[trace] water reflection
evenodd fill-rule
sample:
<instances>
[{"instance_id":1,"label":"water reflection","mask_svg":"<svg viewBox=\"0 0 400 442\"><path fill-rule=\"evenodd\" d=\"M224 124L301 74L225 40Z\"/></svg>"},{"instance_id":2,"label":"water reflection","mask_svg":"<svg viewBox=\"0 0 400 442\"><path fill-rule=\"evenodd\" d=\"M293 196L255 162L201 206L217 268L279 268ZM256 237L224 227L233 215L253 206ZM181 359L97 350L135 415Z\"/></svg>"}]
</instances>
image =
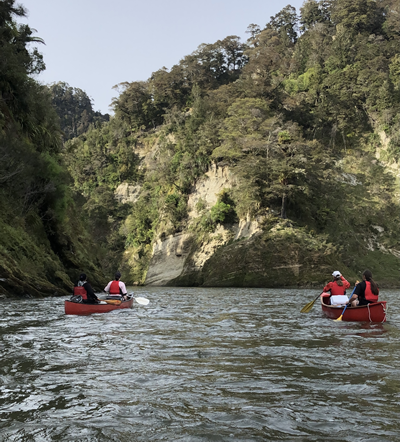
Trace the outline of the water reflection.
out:
<instances>
[{"instance_id":1,"label":"water reflection","mask_svg":"<svg viewBox=\"0 0 400 442\"><path fill-rule=\"evenodd\" d=\"M323 316L317 304L309 314L300 314L301 307L316 296L313 292L304 290L230 289L188 289L158 288L137 290L137 295L151 299L149 306L84 317L64 316L62 299L30 300L0 304L0 347L2 354L0 369L0 439L6 441L263 441L268 440L307 441L395 441L400 433L398 418L400 412L399 315L391 307L388 324L337 323ZM393 307L400 291L387 291L385 297Z\"/></svg>"},{"instance_id":2,"label":"water reflection","mask_svg":"<svg viewBox=\"0 0 400 442\"><path fill-rule=\"evenodd\" d=\"M384 325L383 324L379 324L363 323L365 324L360 324L360 328L365 331L357 333L355 334L357 335L366 338L368 338L380 336L387 332Z\"/></svg>"}]
</instances>

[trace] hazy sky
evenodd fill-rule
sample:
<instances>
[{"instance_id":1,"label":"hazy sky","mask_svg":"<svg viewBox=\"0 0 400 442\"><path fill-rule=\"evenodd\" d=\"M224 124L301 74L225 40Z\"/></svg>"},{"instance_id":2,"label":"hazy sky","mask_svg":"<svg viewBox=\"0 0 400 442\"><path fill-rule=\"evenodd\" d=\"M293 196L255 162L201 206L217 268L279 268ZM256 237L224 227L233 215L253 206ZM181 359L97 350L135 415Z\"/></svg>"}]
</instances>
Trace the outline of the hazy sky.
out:
<instances>
[{"instance_id":1,"label":"hazy sky","mask_svg":"<svg viewBox=\"0 0 400 442\"><path fill-rule=\"evenodd\" d=\"M83 89L93 100L95 110L99 110L103 113L110 112L109 105L117 93L112 87L120 82L146 80L155 71L165 66L169 69L186 55L191 54L201 43L213 43L230 35L237 35L244 41L249 37L245 32L249 24L254 23L263 27L269 20L270 16L275 14L289 3L299 10L304 0L270 1L266 0L74 0L16 0L28 10L28 18L24 21L37 31L36 35L44 39L46 44L38 46L48 68L36 78L45 84L65 80L70 86Z\"/></svg>"}]
</instances>

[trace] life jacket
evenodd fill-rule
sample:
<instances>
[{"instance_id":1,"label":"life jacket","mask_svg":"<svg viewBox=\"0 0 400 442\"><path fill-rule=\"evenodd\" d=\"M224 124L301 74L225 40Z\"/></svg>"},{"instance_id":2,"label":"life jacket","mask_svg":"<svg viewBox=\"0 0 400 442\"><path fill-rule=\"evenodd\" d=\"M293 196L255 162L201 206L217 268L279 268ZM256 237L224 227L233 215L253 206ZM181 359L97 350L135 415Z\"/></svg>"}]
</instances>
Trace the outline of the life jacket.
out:
<instances>
[{"instance_id":1,"label":"life jacket","mask_svg":"<svg viewBox=\"0 0 400 442\"><path fill-rule=\"evenodd\" d=\"M81 299L87 300L87 292L83 286L75 286L74 289L74 295L76 296L80 296L83 298Z\"/></svg>"},{"instance_id":2,"label":"life jacket","mask_svg":"<svg viewBox=\"0 0 400 442\"><path fill-rule=\"evenodd\" d=\"M120 292L119 281L115 280L111 283L109 291L110 295L118 295L122 294Z\"/></svg>"},{"instance_id":3,"label":"life jacket","mask_svg":"<svg viewBox=\"0 0 400 442\"><path fill-rule=\"evenodd\" d=\"M331 295L333 296L344 295L346 290L344 286L339 286L336 281L333 281L333 282L330 287Z\"/></svg>"},{"instance_id":4,"label":"life jacket","mask_svg":"<svg viewBox=\"0 0 400 442\"><path fill-rule=\"evenodd\" d=\"M370 281L365 281L366 285L365 292L365 299L371 302L377 302L378 300L378 295L373 294L372 290L371 289L371 285Z\"/></svg>"}]
</instances>

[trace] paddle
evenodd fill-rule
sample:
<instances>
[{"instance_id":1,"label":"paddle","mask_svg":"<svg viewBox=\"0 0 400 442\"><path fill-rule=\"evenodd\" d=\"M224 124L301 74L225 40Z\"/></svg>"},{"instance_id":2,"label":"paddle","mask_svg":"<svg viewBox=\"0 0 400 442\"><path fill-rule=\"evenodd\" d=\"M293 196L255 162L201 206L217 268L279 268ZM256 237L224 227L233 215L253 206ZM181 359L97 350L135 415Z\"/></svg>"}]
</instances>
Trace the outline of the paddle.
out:
<instances>
[{"instance_id":1,"label":"paddle","mask_svg":"<svg viewBox=\"0 0 400 442\"><path fill-rule=\"evenodd\" d=\"M349 301L346 305L342 313L339 318L334 321L342 321L343 316L349 304L353 294L356 288L357 284L358 283L356 283L350 296Z\"/></svg>"},{"instance_id":2,"label":"paddle","mask_svg":"<svg viewBox=\"0 0 400 442\"><path fill-rule=\"evenodd\" d=\"M137 297L139 298L134 298L135 301L139 304L144 305L148 305L150 301L148 299L141 297ZM133 296L134 293L132 292L130 292L129 295Z\"/></svg>"},{"instance_id":3,"label":"paddle","mask_svg":"<svg viewBox=\"0 0 400 442\"><path fill-rule=\"evenodd\" d=\"M142 305L148 305L150 301L148 299L141 297L137 297L139 298L134 298L136 302Z\"/></svg>"},{"instance_id":4,"label":"paddle","mask_svg":"<svg viewBox=\"0 0 400 442\"><path fill-rule=\"evenodd\" d=\"M315 299L307 304L301 309L301 313L309 313L311 310L315 302L324 292L320 293Z\"/></svg>"}]
</instances>

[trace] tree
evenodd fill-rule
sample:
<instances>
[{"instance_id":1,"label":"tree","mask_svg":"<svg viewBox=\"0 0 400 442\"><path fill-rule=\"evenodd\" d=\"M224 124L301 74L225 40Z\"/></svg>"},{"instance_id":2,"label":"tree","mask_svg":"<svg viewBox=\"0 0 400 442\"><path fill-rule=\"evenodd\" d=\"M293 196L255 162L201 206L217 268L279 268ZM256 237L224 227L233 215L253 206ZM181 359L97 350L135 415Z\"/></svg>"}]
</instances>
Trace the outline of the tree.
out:
<instances>
[{"instance_id":1,"label":"tree","mask_svg":"<svg viewBox=\"0 0 400 442\"><path fill-rule=\"evenodd\" d=\"M302 26L301 28L303 32L310 29L319 23L325 23L330 21L330 10L331 2L325 0L321 1L313 0L307 0L303 5L301 9L300 8L301 14L300 22Z\"/></svg>"},{"instance_id":2,"label":"tree","mask_svg":"<svg viewBox=\"0 0 400 442\"><path fill-rule=\"evenodd\" d=\"M261 30L261 28L256 24L250 24L247 29L246 32L246 33L250 34L248 41L249 44L255 44L253 43L258 34L260 34Z\"/></svg>"},{"instance_id":3,"label":"tree","mask_svg":"<svg viewBox=\"0 0 400 442\"><path fill-rule=\"evenodd\" d=\"M88 130L90 125L95 123L108 121L109 115L103 115L99 112L93 112L92 101L84 91L78 88L74 88L63 82L58 82L51 85L49 89L52 99L52 103L60 119L60 124L66 140L79 136Z\"/></svg>"},{"instance_id":4,"label":"tree","mask_svg":"<svg viewBox=\"0 0 400 442\"><path fill-rule=\"evenodd\" d=\"M366 33L370 34L375 33L379 33L384 20L382 9L375 0L335 0L332 5L332 12L331 16L334 23L343 27L344 32L357 33Z\"/></svg>"},{"instance_id":5,"label":"tree","mask_svg":"<svg viewBox=\"0 0 400 442\"><path fill-rule=\"evenodd\" d=\"M385 33L389 38L394 40L398 45L400 38L400 3L396 0L379 0L378 3L383 9L384 13L386 19L383 25L383 29Z\"/></svg>"},{"instance_id":6,"label":"tree","mask_svg":"<svg viewBox=\"0 0 400 442\"><path fill-rule=\"evenodd\" d=\"M19 25L14 22L14 16L23 17L27 14L22 6L15 6L15 0L7 0L0 3L0 91L1 95L0 106L0 124L4 124L6 120L17 119L25 128L28 125L30 104L29 101L30 96L29 91L31 87L36 87L29 76L30 74L39 73L45 68L42 55L38 52L37 48L28 49L28 44L33 42L44 43L41 38L32 36L34 31L27 25Z\"/></svg>"},{"instance_id":7,"label":"tree","mask_svg":"<svg viewBox=\"0 0 400 442\"><path fill-rule=\"evenodd\" d=\"M270 28L278 32L282 39L285 41L286 45L290 45L296 43L298 36L297 32L298 24L298 19L296 9L290 5L289 5L284 8L278 13L270 18L270 22L267 24L267 28Z\"/></svg>"},{"instance_id":8,"label":"tree","mask_svg":"<svg viewBox=\"0 0 400 442\"><path fill-rule=\"evenodd\" d=\"M303 213L299 201L304 194L310 195L314 191L321 191L321 185L324 180L324 174L333 166L328 153L324 151L318 142L308 142L302 138L299 128L296 124L281 124L277 120L270 127L270 131L261 143L238 162L234 170L239 180L239 188L235 191L238 209L242 217L245 213L257 211L263 212L266 208L279 209L280 217L286 220L289 202L292 208L292 215ZM244 198L237 196L240 191Z\"/></svg>"},{"instance_id":9,"label":"tree","mask_svg":"<svg viewBox=\"0 0 400 442\"><path fill-rule=\"evenodd\" d=\"M260 142L263 142L264 138L268 132L268 126L269 122L268 117L270 114L268 103L262 99L247 98L236 100L229 108L227 112L227 117L224 121L220 133L220 137L223 143L213 151L212 157L216 159L227 159L235 161L242 157L247 151L256 149Z\"/></svg>"}]
</instances>

